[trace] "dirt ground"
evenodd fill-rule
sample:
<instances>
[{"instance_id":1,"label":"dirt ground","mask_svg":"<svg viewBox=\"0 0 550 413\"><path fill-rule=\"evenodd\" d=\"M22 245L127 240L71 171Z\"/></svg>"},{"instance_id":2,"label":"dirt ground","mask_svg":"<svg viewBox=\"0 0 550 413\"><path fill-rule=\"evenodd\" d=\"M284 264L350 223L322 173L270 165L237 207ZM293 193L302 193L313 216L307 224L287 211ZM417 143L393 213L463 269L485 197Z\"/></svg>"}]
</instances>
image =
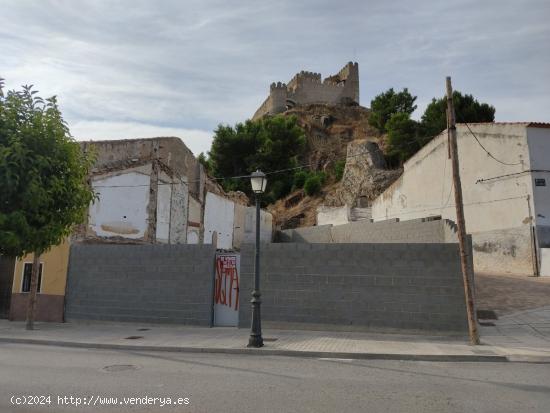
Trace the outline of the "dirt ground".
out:
<instances>
[{"instance_id":1,"label":"dirt ground","mask_svg":"<svg viewBox=\"0 0 550 413\"><path fill-rule=\"evenodd\" d=\"M477 306L478 310L494 310L498 316L524 310L550 305L550 277L535 277L511 275L495 275L483 273L476 273L475 277Z\"/></svg>"}]
</instances>

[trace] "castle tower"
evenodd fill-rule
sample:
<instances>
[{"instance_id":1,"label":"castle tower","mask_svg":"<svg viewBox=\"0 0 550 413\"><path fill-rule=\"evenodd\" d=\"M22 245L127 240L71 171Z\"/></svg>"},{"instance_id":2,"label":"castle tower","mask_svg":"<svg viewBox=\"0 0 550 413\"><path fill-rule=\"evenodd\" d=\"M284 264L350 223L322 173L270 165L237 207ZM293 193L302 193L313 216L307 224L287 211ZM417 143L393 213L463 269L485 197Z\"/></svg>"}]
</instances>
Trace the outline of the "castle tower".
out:
<instances>
[{"instance_id":1,"label":"castle tower","mask_svg":"<svg viewBox=\"0 0 550 413\"><path fill-rule=\"evenodd\" d=\"M349 62L336 74L328 77L321 81L321 74L307 71L302 71L296 74L290 81L288 85L282 82L272 83L270 87L270 94L254 114L253 119L257 119L268 114L272 115L283 112L287 109L287 103L292 106L296 105L311 104L347 105L353 102L359 105L359 74L358 63Z\"/></svg>"},{"instance_id":2,"label":"castle tower","mask_svg":"<svg viewBox=\"0 0 550 413\"><path fill-rule=\"evenodd\" d=\"M344 98L349 98L358 104L360 103L359 96L359 74L358 63L348 62L340 71L338 74L339 80L344 82Z\"/></svg>"},{"instance_id":3,"label":"castle tower","mask_svg":"<svg viewBox=\"0 0 550 413\"><path fill-rule=\"evenodd\" d=\"M270 87L270 93L271 107L269 111L272 114L280 113L285 111L286 109L287 88L286 84L281 82L272 83Z\"/></svg>"}]
</instances>

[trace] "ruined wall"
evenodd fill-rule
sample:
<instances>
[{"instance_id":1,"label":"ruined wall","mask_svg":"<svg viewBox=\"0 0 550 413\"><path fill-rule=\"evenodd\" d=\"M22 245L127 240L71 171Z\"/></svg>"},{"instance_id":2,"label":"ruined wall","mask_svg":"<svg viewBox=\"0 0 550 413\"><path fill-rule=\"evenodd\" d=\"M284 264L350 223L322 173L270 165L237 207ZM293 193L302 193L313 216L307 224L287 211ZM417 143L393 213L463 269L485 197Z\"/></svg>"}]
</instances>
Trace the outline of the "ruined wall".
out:
<instances>
[{"instance_id":1,"label":"ruined wall","mask_svg":"<svg viewBox=\"0 0 550 413\"><path fill-rule=\"evenodd\" d=\"M162 243L169 243L171 213L172 211L171 205L172 199L172 180L165 172L161 171L159 175L157 194L156 215L156 241Z\"/></svg>"},{"instance_id":2,"label":"ruined wall","mask_svg":"<svg viewBox=\"0 0 550 413\"><path fill-rule=\"evenodd\" d=\"M92 169L91 183L98 195L98 199L90 206L87 224L80 226L75 232L74 241L92 240L113 242L129 240L139 242L186 243L187 237L188 193L203 194L204 173L199 163L179 138L151 138L130 140L81 142L83 150L93 153L96 160ZM189 182L188 174L192 177L198 177L197 182Z\"/></svg>"},{"instance_id":3,"label":"ruined wall","mask_svg":"<svg viewBox=\"0 0 550 413\"><path fill-rule=\"evenodd\" d=\"M204 218L204 244L211 244L213 234L217 232L217 248L224 249L231 249L233 245L233 235L235 204L231 201L209 192L206 194Z\"/></svg>"},{"instance_id":4,"label":"ruined wall","mask_svg":"<svg viewBox=\"0 0 550 413\"><path fill-rule=\"evenodd\" d=\"M89 212L87 236L108 237L118 236L131 239L145 239L148 226L148 216L147 207L149 203L149 189L151 168L150 164L118 172L113 172L97 176L92 179L92 186L99 198L90 205Z\"/></svg>"},{"instance_id":5,"label":"ruined wall","mask_svg":"<svg viewBox=\"0 0 550 413\"><path fill-rule=\"evenodd\" d=\"M427 244L265 244L261 251L262 285L262 321L264 325L274 327L339 329L348 330L372 328L389 329L415 329L459 332L465 334L468 330L458 244ZM246 243L241 254L240 302L247 302L253 285L254 265L254 246ZM250 305L240 305L239 326L250 327Z\"/></svg>"},{"instance_id":6,"label":"ruined wall","mask_svg":"<svg viewBox=\"0 0 550 413\"><path fill-rule=\"evenodd\" d=\"M200 164L193 154L178 137L159 137L157 138L80 142L83 150L92 152L97 156L91 173L103 172L110 170L119 170L149 162L155 158L178 177L186 177L191 183L188 191L196 197L200 196L200 187L201 171Z\"/></svg>"},{"instance_id":7,"label":"ruined wall","mask_svg":"<svg viewBox=\"0 0 550 413\"><path fill-rule=\"evenodd\" d=\"M201 212L202 206L200 202L193 197L190 196L188 205L189 205L188 211L189 211L188 217L187 236L187 243L192 244L196 244L200 243L201 231L201 221L202 223Z\"/></svg>"},{"instance_id":8,"label":"ruined wall","mask_svg":"<svg viewBox=\"0 0 550 413\"><path fill-rule=\"evenodd\" d=\"M189 199L187 185L181 182L175 182L172 184L171 205L171 215L170 220L171 224L170 229L170 243L174 244L187 243L187 237L188 197Z\"/></svg>"}]
</instances>

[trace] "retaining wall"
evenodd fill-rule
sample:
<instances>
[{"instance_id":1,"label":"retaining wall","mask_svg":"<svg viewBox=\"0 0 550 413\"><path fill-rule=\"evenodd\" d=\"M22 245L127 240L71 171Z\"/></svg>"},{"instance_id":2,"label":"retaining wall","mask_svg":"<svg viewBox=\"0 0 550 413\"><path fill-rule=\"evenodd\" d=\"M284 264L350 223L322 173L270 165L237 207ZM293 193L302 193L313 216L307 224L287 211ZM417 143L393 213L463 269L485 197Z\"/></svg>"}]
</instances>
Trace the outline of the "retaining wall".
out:
<instances>
[{"instance_id":1,"label":"retaining wall","mask_svg":"<svg viewBox=\"0 0 550 413\"><path fill-rule=\"evenodd\" d=\"M372 223L368 220L359 221L341 225L327 225L299 228L279 231L276 238L278 242L337 243L432 243L458 242L453 222L448 220L434 220L418 219L407 221L384 221Z\"/></svg>"}]
</instances>

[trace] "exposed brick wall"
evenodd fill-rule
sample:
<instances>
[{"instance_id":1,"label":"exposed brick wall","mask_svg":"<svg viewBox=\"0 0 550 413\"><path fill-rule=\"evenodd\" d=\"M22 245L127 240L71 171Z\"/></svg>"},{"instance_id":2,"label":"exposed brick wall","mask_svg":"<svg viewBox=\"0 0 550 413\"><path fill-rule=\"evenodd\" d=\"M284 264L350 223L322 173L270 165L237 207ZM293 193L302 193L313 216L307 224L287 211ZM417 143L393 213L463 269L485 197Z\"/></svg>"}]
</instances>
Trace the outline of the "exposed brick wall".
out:
<instances>
[{"instance_id":1,"label":"exposed brick wall","mask_svg":"<svg viewBox=\"0 0 550 413\"><path fill-rule=\"evenodd\" d=\"M212 313L212 294L215 248L211 245L89 245L81 244L71 246L66 304L66 318L123 321L162 322L198 325L210 325Z\"/></svg>"},{"instance_id":2,"label":"exposed brick wall","mask_svg":"<svg viewBox=\"0 0 550 413\"><path fill-rule=\"evenodd\" d=\"M361 327L434 330L467 332L467 322L458 245L438 243L424 244L328 244L280 243L262 245L261 261L262 320L276 324L301 323ZM240 313L239 326L249 327L251 310L248 303L253 284L253 272L254 252L253 245L244 245L241 252Z\"/></svg>"}]
</instances>

